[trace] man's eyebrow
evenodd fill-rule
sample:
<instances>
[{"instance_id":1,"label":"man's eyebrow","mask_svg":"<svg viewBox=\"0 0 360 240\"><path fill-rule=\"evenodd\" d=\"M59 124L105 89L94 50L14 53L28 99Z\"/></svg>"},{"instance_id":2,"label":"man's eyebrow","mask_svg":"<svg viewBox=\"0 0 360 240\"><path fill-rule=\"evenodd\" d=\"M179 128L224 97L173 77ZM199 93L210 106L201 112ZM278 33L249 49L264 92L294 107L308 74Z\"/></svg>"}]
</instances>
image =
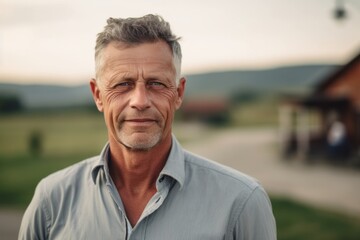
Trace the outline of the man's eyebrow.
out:
<instances>
[{"instance_id":1,"label":"man's eyebrow","mask_svg":"<svg viewBox=\"0 0 360 240\"><path fill-rule=\"evenodd\" d=\"M123 71L125 72L119 71L111 71L113 72L109 73L108 77L109 83L111 83L119 81L126 80L126 79L129 80L134 78L134 77L129 75L131 74L127 71L128 72Z\"/></svg>"}]
</instances>

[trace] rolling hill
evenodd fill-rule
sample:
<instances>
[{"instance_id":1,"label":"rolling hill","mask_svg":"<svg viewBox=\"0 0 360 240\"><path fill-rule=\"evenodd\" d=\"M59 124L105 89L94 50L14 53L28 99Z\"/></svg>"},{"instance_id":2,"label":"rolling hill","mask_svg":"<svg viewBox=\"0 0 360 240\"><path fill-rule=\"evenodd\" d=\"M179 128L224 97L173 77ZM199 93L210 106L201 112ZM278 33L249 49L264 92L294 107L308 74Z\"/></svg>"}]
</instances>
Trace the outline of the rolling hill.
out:
<instances>
[{"instance_id":1,"label":"rolling hill","mask_svg":"<svg viewBox=\"0 0 360 240\"><path fill-rule=\"evenodd\" d=\"M189 99L199 97L209 97L213 96L222 97L227 97L244 92L249 92L273 94L286 93L302 93L307 91L314 85L337 68L337 66L331 65L303 65L299 66L293 66L259 70L244 70L216 72L188 75L187 79L186 98ZM29 85L13 84L8 80L4 79L0 79L0 90L0 94L15 95L19 97L26 109L52 108L63 107L86 106L93 104L89 86L87 83L82 85L74 86L48 85L33 84Z\"/></svg>"}]
</instances>

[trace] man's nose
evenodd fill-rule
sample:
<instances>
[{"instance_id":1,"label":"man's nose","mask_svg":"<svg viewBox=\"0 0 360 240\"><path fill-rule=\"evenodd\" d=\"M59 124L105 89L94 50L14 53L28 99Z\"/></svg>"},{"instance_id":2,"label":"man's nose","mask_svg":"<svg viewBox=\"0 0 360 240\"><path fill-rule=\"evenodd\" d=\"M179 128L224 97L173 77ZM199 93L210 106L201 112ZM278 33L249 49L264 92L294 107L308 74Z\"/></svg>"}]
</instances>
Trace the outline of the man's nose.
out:
<instances>
[{"instance_id":1,"label":"man's nose","mask_svg":"<svg viewBox=\"0 0 360 240\"><path fill-rule=\"evenodd\" d=\"M135 108L140 111L142 111L150 107L150 100L148 94L148 90L145 83L141 82L139 84L138 82L133 90L130 101L130 107Z\"/></svg>"}]
</instances>

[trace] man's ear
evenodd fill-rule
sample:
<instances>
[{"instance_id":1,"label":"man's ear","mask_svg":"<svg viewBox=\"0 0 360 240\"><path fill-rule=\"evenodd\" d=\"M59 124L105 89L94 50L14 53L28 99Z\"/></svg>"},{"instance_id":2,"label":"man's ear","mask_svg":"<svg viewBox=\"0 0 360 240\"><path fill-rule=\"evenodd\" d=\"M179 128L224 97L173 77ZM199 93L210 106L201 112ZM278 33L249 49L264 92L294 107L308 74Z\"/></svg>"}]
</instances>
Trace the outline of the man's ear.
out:
<instances>
[{"instance_id":1,"label":"man's ear","mask_svg":"<svg viewBox=\"0 0 360 240\"><path fill-rule=\"evenodd\" d=\"M186 81L186 80L183 76L179 81L177 88L177 99L175 105L176 109L179 109L183 101L185 91Z\"/></svg>"},{"instance_id":2,"label":"man's ear","mask_svg":"<svg viewBox=\"0 0 360 240\"><path fill-rule=\"evenodd\" d=\"M94 100L98 110L101 112L103 112L103 104L102 100L101 93L100 89L98 85L98 83L94 78L90 80L90 85L93 97Z\"/></svg>"}]
</instances>

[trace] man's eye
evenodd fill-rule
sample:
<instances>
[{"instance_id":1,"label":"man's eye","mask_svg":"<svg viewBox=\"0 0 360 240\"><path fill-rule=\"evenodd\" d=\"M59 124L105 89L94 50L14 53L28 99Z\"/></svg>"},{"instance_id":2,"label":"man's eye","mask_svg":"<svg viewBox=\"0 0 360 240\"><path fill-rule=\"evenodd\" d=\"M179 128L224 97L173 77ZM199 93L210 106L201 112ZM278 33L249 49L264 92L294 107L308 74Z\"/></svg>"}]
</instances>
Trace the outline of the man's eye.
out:
<instances>
[{"instance_id":1,"label":"man's eye","mask_svg":"<svg viewBox=\"0 0 360 240\"><path fill-rule=\"evenodd\" d=\"M156 81L152 81L148 83L149 86L153 88L159 89L160 88L164 88L166 87L165 84L164 84L161 82Z\"/></svg>"},{"instance_id":2,"label":"man's eye","mask_svg":"<svg viewBox=\"0 0 360 240\"><path fill-rule=\"evenodd\" d=\"M125 81L127 82L121 82L115 85L115 87L129 87L133 86L133 83L129 81Z\"/></svg>"},{"instance_id":3,"label":"man's eye","mask_svg":"<svg viewBox=\"0 0 360 240\"><path fill-rule=\"evenodd\" d=\"M129 86L133 84L130 82L123 82L118 84L121 86Z\"/></svg>"}]
</instances>

